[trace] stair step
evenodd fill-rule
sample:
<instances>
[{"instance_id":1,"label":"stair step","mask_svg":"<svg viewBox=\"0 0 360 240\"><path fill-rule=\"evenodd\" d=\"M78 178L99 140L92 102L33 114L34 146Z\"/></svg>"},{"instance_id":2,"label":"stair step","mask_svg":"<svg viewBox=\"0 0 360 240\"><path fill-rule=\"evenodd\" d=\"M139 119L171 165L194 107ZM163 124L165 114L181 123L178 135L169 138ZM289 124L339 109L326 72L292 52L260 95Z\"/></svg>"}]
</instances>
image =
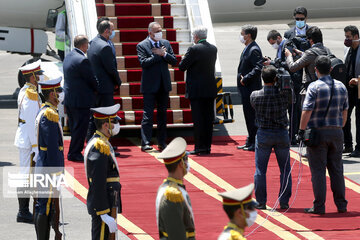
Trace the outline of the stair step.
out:
<instances>
[{"instance_id":1,"label":"stair step","mask_svg":"<svg viewBox=\"0 0 360 240\"><path fill-rule=\"evenodd\" d=\"M114 97L114 99L115 103L119 103L121 106L120 110L125 111L137 110L141 110L144 108L144 104L143 96L138 96L140 97ZM186 109L190 108L190 101L183 95L179 96L171 96L169 97L168 106L167 106L169 110L173 110Z\"/></svg>"},{"instance_id":2,"label":"stair step","mask_svg":"<svg viewBox=\"0 0 360 240\"><path fill-rule=\"evenodd\" d=\"M183 17L163 16L159 17L149 16L123 16L119 17L110 17L110 19L113 23L114 25L114 29L120 29L139 28L143 28L147 29L150 22L158 22L164 29L168 28L173 29L173 28L178 29L187 29L188 27L188 21L187 17Z\"/></svg>"},{"instance_id":3,"label":"stair step","mask_svg":"<svg viewBox=\"0 0 360 240\"><path fill-rule=\"evenodd\" d=\"M179 4L183 3L183 0L95 0L96 3L103 3L107 4L118 3L175 3Z\"/></svg>"},{"instance_id":4,"label":"stair step","mask_svg":"<svg viewBox=\"0 0 360 240\"><path fill-rule=\"evenodd\" d=\"M138 59L138 56L119 56L121 57L116 57L117 61L118 69L135 68L139 68L141 67L140 63ZM174 66L177 67L181 60L181 55L176 55L177 60L177 64Z\"/></svg>"},{"instance_id":5,"label":"stair step","mask_svg":"<svg viewBox=\"0 0 360 240\"><path fill-rule=\"evenodd\" d=\"M123 83L138 82L140 82L141 81L142 69L128 69L126 70L118 70L119 74L120 77ZM177 68L173 69L169 69L170 73L171 81L174 82L184 81L184 72L181 71Z\"/></svg>"},{"instance_id":6,"label":"stair step","mask_svg":"<svg viewBox=\"0 0 360 240\"><path fill-rule=\"evenodd\" d=\"M98 16L105 16L109 17L120 16L186 16L186 9L185 4L168 4L170 3L152 4L145 3L143 4L138 3L132 4L134 3L126 4L109 4L97 3L96 6Z\"/></svg>"},{"instance_id":7,"label":"stair step","mask_svg":"<svg viewBox=\"0 0 360 240\"><path fill-rule=\"evenodd\" d=\"M115 38L114 36L113 41L114 43L125 42L134 42L138 43L145 39L148 35L148 30L146 29L125 29L123 30L115 30ZM191 42L190 35L190 30L185 30L167 29L163 29L163 39L167 39L168 41L187 42Z\"/></svg>"},{"instance_id":8,"label":"stair step","mask_svg":"<svg viewBox=\"0 0 360 240\"><path fill-rule=\"evenodd\" d=\"M192 123L191 109L183 109L181 110L167 110L167 124L179 124L183 123L188 124ZM138 110L140 111L120 111L116 114L121 118L120 123L120 125L124 126L129 125L141 125L141 123L143 115L143 111ZM154 110L153 121L155 123L157 123L157 110Z\"/></svg>"},{"instance_id":9,"label":"stair step","mask_svg":"<svg viewBox=\"0 0 360 240\"><path fill-rule=\"evenodd\" d=\"M141 94L140 89L141 84L140 82L137 82L133 83L123 83L120 87L120 93L118 89L117 92L114 93L114 97L123 97L138 96L142 96L142 92ZM172 91L168 93L171 96L181 95L185 95L185 82L171 82L172 86Z\"/></svg>"}]
</instances>

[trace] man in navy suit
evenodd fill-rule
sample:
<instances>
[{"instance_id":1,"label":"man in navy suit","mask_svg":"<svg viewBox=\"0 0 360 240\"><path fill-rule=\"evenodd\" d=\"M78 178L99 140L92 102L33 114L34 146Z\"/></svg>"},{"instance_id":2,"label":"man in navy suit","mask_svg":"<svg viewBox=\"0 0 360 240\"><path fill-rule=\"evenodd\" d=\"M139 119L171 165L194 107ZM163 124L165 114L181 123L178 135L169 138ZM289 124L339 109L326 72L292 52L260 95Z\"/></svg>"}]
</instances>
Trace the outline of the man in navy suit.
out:
<instances>
[{"instance_id":1,"label":"man in navy suit","mask_svg":"<svg viewBox=\"0 0 360 240\"><path fill-rule=\"evenodd\" d=\"M217 57L217 48L213 45L206 41L207 35L207 28L199 26L192 32L194 44L196 45L190 46L179 65L179 69L182 71L187 71L186 76L186 97L191 101L191 109L194 126L194 131L195 149L189 153L200 155L209 154L211 151L212 136L214 116L214 100L217 95L217 86L215 76L215 65Z\"/></svg>"},{"instance_id":2,"label":"man in navy suit","mask_svg":"<svg viewBox=\"0 0 360 240\"><path fill-rule=\"evenodd\" d=\"M85 55L88 48L88 38L83 35L75 36L74 43L75 48L68 54L66 56L63 63L64 76L65 106L69 120L69 125L71 133L71 140L68 155L68 160L73 161L83 161L83 156L81 153L83 149L86 135L89 123L90 113L90 108L95 106L95 99L98 88L98 84L93 73L89 60Z\"/></svg>"},{"instance_id":3,"label":"man in navy suit","mask_svg":"<svg viewBox=\"0 0 360 240\"><path fill-rule=\"evenodd\" d=\"M241 95L242 102L243 106L243 111L245 119L248 135L245 145L236 147L239 149L250 151L255 151L255 139L257 128L255 125L255 112L253 108L250 103L250 96L253 91L258 90L262 88L261 79L261 75L262 65L263 59L261 49L255 41L257 36L257 27L249 25L244 25L242 29L240 37L240 41L246 45L241 55L240 62L238 67L237 82L238 89Z\"/></svg>"},{"instance_id":4,"label":"man in navy suit","mask_svg":"<svg viewBox=\"0 0 360 240\"><path fill-rule=\"evenodd\" d=\"M90 46L88 50L88 57L94 72L99 84L99 93L97 99L97 107L101 107L110 106L114 105L114 101L113 97L114 91L118 89L121 84L121 80L118 73L116 65L114 62L114 54L111 47L108 42L111 39L115 36L114 27L110 21L105 20L100 22L98 28L98 35L90 42Z\"/></svg>"},{"instance_id":5,"label":"man in navy suit","mask_svg":"<svg viewBox=\"0 0 360 240\"><path fill-rule=\"evenodd\" d=\"M162 29L160 24L156 22L153 22L149 24L148 30L149 36L137 45L137 50L138 56L142 69L142 73L141 86L140 90L144 98L144 108L143 117L141 125L142 150L145 151L153 149L150 144L152 135L154 105L157 101L157 122L158 134L157 134L159 150L163 150L166 146L166 114L169 96L169 91L171 91L171 84L170 73L168 69L168 64L176 65L177 61L169 41L162 39Z\"/></svg>"}]
</instances>

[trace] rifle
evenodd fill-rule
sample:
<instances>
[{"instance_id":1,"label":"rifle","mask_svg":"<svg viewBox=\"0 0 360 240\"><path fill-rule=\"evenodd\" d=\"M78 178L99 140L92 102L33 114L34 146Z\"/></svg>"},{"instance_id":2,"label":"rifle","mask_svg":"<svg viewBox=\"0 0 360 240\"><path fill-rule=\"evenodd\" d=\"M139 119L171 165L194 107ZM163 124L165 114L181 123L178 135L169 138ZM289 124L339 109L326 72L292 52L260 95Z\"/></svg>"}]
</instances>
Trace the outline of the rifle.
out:
<instances>
[{"instance_id":1,"label":"rifle","mask_svg":"<svg viewBox=\"0 0 360 240\"><path fill-rule=\"evenodd\" d=\"M112 216L117 224L117 220L118 204L117 205L118 198L118 192L116 191L113 192L114 196L113 199L114 199L112 208L111 209L111 218ZM113 233L110 233L109 240L117 240L117 231Z\"/></svg>"},{"instance_id":2,"label":"rifle","mask_svg":"<svg viewBox=\"0 0 360 240\"><path fill-rule=\"evenodd\" d=\"M59 202L59 198L54 198L53 201L53 205L55 208L55 215L53 216L52 227L54 229L55 233L55 240L61 240L62 238L62 234L59 230L59 223L60 211Z\"/></svg>"},{"instance_id":3,"label":"rifle","mask_svg":"<svg viewBox=\"0 0 360 240\"><path fill-rule=\"evenodd\" d=\"M30 156L30 169L29 173L32 174L34 173L34 169L36 162L32 159L34 159L35 153L33 152ZM35 212L35 207L37 199L38 198L34 195L36 194L32 194L33 200L33 221L35 224L35 215L36 217Z\"/></svg>"}]
</instances>

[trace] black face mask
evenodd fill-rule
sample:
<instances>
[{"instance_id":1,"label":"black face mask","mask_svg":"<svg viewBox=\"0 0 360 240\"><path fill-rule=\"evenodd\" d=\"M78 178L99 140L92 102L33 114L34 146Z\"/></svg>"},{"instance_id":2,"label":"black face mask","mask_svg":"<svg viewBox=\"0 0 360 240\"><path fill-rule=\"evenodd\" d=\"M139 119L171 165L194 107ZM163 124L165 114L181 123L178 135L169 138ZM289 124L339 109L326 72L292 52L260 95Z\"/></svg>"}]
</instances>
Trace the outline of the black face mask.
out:
<instances>
[{"instance_id":1,"label":"black face mask","mask_svg":"<svg viewBox=\"0 0 360 240\"><path fill-rule=\"evenodd\" d=\"M344 45L347 47L351 47L352 45L353 40L351 39L346 38L344 41Z\"/></svg>"}]
</instances>

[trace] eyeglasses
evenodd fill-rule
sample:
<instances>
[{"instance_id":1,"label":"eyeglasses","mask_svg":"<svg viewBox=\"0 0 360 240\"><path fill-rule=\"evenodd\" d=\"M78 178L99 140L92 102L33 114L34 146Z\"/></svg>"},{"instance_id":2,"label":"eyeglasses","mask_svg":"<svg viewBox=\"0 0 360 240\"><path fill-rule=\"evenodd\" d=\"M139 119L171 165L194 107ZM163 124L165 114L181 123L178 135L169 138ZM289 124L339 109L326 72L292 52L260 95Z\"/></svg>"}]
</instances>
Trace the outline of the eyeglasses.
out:
<instances>
[{"instance_id":1,"label":"eyeglasses","mask_svg":"<svg viewBox=\"0 0 360 240\"><path fill-rule=\"evenodd\" d=\"M295 18L296 21L304 21L306 19L304 18Z\"/></svg>"}]
</instances>

